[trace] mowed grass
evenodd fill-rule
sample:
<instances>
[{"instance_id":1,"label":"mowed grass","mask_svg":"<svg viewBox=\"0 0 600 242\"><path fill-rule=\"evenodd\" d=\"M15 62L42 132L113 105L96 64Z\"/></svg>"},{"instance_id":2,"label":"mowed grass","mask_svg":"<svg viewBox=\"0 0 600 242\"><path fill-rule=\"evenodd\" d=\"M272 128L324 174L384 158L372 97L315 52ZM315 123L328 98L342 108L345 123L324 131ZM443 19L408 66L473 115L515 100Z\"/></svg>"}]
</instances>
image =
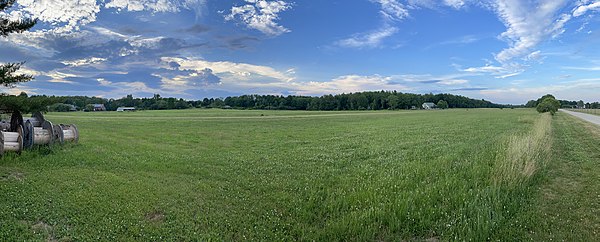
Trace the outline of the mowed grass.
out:
<instances>
[{"instance_id":1,"label":"mowed grass","mask_svg":"<svg viewBox=\"0 0 600 242\"><path fill-rule=\"evenodd\" d=\"M521 215L516 220L524 226L531 228L520 238L526 238L535 241L597 241L600 236L600 181L600 127L584 121L565 113L558 112L554 121L553 158L547 168L547 173L532 203L531 209Z\"/></svg>"},{"instance_id":2,"label":"mowed grass","mask_svg":"<svg viewBox=\"0 0 600 242\"><path fill-rule=\"evenodd\" d=\"M53 239L74 240L269 240L479 240L511 239L522 235L512 231L529 231L514 220L520 216L535 217L525 214L536 193L541 173L518 172L530 158L518 156L511 166L501 165L511 154L506 152L517 137L528 137L543 116L530 109L516 110L481 109L476 110L353 112L317 112L209 110L149 111L130 113L50 113L46 118L56 123L76 123L81 135L79 144L25 152L22 156L7 155L0 161L0 238L7 240ZM504 183L505 167L512 167L510 171L523 176Z\"/></svg>"}]
</instances>

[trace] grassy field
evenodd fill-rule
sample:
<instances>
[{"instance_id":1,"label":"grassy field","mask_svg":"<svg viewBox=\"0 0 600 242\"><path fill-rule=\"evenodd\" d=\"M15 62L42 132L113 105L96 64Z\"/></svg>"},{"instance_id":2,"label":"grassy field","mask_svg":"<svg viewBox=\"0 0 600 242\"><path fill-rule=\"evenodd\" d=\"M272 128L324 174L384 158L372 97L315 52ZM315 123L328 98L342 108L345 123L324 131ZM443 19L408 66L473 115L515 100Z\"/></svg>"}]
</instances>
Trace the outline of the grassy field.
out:
<instances>
[{"instance_id":1,"label":"grassy field","mask_svg":"<svg viewBox=\"0 0 600 242\"><path fill-rule=\"evenodd\" d=\"M130 113L50 113L46 118L57 123L76 123L81 131L80 144L51 149L41 148L19 156L7 155L0 161L0 238L7 240L118 240L276 240L517 240L531 238L561 224L546 220L545 210L561 207L545 198L545 186L555 187L549 176L572 175L568 167L556 163L566 161L580 163L565 142L585 134L584 127L574 127L563 113L553 118L531 110L480 110L352 112L256 111L216 110L154 111ZM589 170L599 159L597 150L573 150L579 155L587 157L585 165ZM587 217L590 228L598 229L597 218ZM549 153L547 146L555 143L561 150ZM585 201L597 204L596 194L590 194ZM599 140L582 140L587 146ZM565 171L560 175L550 168ZM590 177L599 173L590 171Z\"/></svg>"}]
</instances>

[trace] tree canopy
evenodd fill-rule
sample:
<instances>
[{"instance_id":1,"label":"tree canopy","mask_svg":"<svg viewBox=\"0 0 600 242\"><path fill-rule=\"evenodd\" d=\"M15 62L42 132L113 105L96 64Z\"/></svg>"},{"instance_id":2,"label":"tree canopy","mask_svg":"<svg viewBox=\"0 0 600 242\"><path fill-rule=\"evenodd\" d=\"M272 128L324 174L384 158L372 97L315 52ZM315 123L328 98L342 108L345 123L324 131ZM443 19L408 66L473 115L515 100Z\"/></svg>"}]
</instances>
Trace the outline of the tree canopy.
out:
<instances>
[{"instance_id":1,"label":"tree canopy","mask_svg":"<svg viewBox=\"0 0 600 242\"><path fill-rule=\"evenodd\" d=\"M556 100L554 96L553 96L549 94L544 96L543 96L539 102L536 108L537 111L541 113L549 112L553 115L556 113L561 106L561 103L557 100Z\"/></svg>"},{"instance_id":2,"label":"tree canopy","mask_svg":"<svg viewBox=\"0 0 600 242\"><path fill-rule=\"evenodd\" d=\"M448 104L445 100L441 100L437 103L437 107L441 109L447 109L449 105Z\"/></svg>"},{"instance_id":3,"label":"tree canopy","mask_svg":"<svg viewBox=\"0 0 600 242\"><path fill-rule=\"evenodd\" d=\"M7 87L14 87L16 83L26 82L32 80L34 76L23 74L15 74L18 69L22 66L24 62L18 63L9 63L0 65L0 85ZM35 25L37 21L32 19L24 18L17 20L11 20L6 17L0 16L0 36L5 37L12 33L19 33L27 30L31 28ZM16 0L0 0L0 12L4 11L12 6Z\"/></svg>"},{"instance_id":4,"label":"tree canopy","mask_svg":"<svg viewBox=\"0 0 600 242\"><path fill-rule=\"evenodd\" d=\"M120 107L134 107L139 110L184 109L193 107L202 108L218 108L257 109L268 110L272 109L285 110L363 110L404 109L419 108L424 102L445 103L448 108L493 108L508 107L483 100L479 100L450 94L415 94L384 91L378 92L366 92L332 95L325 95L320 97L306 96L253 95L232 96L224 99L218 98L205 98L201 100L188 100L173 98L164 98L157 94L148 98L135 98L131 95L118 99L110 99L94 97L76 96L29 96L24 93L18 96L0 95L0 109L19 110L23 112L40 111L47 111L49 106L52 111L66 110L66 106L57 104L67 104L75 106L80 111L90 104L103 104L107 110L113 111Z\"/></svg>"}]
</instances>

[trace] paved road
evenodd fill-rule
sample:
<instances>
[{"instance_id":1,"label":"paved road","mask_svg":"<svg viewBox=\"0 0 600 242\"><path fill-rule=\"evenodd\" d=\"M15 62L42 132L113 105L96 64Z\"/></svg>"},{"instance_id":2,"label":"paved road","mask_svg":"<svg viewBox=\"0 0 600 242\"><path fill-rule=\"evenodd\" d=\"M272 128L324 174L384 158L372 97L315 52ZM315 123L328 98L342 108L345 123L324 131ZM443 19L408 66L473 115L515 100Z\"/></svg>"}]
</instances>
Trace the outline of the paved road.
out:
<instances>
[{"instance_id":1,"label":"paved road","mask_svg":"<svg viewBox=\"0 0 600 242\"><path fill-rule=\"evenodd\" d=\"M560 109L560 111L567 113L571 115L579 118L592 123L597 124L595 125L600 125L600 116L596 115L588 114L584 113L576 112Z\"/></svg>"}]
</instances>

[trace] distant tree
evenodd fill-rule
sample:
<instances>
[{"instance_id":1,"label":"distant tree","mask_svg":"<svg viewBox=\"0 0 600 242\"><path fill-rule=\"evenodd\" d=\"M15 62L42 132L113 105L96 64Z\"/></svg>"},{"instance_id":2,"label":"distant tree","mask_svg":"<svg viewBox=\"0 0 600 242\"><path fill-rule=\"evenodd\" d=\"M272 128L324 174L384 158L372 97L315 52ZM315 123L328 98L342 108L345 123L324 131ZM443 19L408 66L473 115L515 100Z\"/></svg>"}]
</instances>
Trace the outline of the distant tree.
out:
<instances>
[{"instance_id":1,"label":"distant tree","mask_svg":"<svg viewBox=\"0 0 600 242\"><path fill-rule=\"evenodd\" d=\"M72 106L68 105L69 104L59 103L55 103L55 104L48 106L48 111L55 112L70 112Z\"/></svg>"},{"instance_id":2,"label":"distant tree","mask_svg":"<svg viewBox=\"0 0 600 242\"><path fill-rule=\"evenodd\" d=\"M584 102L581 100L577 102L577 108L584 108L585 106Z\"/></svg>"},{"instance_id":3,"label":"distant tree","mask_svg":"<svg viewBox=\"0 0 600 242\"><path fill-rule=\"evenodd\" d=\"M536 100L531 100L527 102L525 106L525 107L529 108L533 108L537 106L537 104L538 104Z\"/></svg>"},{"instance_id":4,"label":"distant tree","mask_svg":"<svg viewBox=\"0 0 600 242\"><path fill-rule=\"evenodd\" d=\"M393 94L387 97L387 102L389 106L390 109L394 110L398 108L400 100L398 96Z\"/></svg>"},{"instance_id":5,"label":"distant tree","mask_svg":"<svg viewBox=\"0 0 600 242\"><path fill-rule=\"evenodd\" d=\"M447 109L448 107L448 102L445 101L445 100L441 100L437 103L437 107L441 109Z\"/></svg>"},{"instance_id":6,"label":"distant tree","mask_svg":"<svg viewBox=\"0 0 600 242\"><path fill-rule=\"evenodd\" d=\"M547 95L543 97L542 97L541 101L537 104L536 110L541 113L549 112L553 115L556 113L561 106L560 102L554 98L555 97L551 95Z\"/></svg>"},{"instance_id":7,"label":"distant tree","mask_svg":"<svg viewBox=\"0 0 600 242\"><path fill-rule=\"evenodd\" d=\"M87 104L86 106L85 104L84 111L87 112L94 111L94 105L92 104Z\"/></svg>"},{"instance_id":8,"label":"distant tree","mask_svg":"<svg viewBox=\"0 0 600 242\"><path fill-rule=\"evenodd\" d=\"M23 74L15 74L25 62L20 63L9 63L0 65L0 85L11 88L15 86L17 83L26 82L32 80L34 76ZM0 36L5 37L12 33L19 33L28 30L36 24L36 20L29 19L25 18L14 21L10 20L4 15L0 15ZM0 12L4 12L4 11L12 6L16 0L0 0Z\"/></svg>"}]
</instances>

